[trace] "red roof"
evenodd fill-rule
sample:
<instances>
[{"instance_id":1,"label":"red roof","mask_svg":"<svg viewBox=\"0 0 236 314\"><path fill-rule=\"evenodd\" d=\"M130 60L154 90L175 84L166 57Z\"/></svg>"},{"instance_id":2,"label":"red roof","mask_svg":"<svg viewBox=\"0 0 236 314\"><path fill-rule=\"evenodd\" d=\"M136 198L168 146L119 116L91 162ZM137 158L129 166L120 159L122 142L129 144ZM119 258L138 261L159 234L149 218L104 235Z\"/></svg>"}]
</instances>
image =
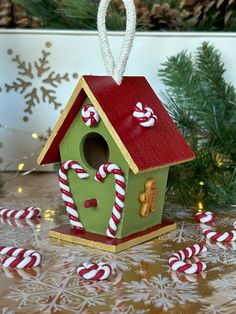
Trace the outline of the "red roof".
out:
<instances>
[{"instance_id":1,"label":"red roof","mask_svg":"<svg viewBox=\"0 0 236 314\"><path fill-rule=\"evenodd\" d=\"M84 87L87 83L85 90L89 89L102 109L110 124L127 150L131 160L135 165L137 169L136 173L175 164L194 159L195 156L188 144L166 111L150 85L144 77L124 77L121 85L119 87L110 76L84 76ZM78 90L78 94L76 99L65 116L62 123L59 127L51 140L49 139L48 147L38 161L42 164L60 161L59 145L64 136L80 109L86 97L84 90ZM151 107L158 118L158 122L156 126L149 128L142 127L132 115L133 109L137 102L141 102L145 106Z\"/></svg>"}]
</instances>

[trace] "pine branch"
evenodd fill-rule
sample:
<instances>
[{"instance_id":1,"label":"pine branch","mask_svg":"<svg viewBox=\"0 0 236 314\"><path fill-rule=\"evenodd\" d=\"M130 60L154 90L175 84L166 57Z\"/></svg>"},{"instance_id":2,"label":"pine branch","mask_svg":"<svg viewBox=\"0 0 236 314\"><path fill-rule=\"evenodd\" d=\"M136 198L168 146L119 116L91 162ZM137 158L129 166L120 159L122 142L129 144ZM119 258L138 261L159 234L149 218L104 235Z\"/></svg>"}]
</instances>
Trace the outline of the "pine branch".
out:
<instances>
[{"instance_id":1,"label":"pine branch","mask_svg":"<svg viewBox=\"0 0 236 314\"><path fill-rule=\"evenodd\" d=\"M170 168L170 179L168 184L169 196L172 201L174 194L174 199L187 205L196 204L200 194L204 196L206 203L217 205L214 199L218 200L223 204L230 204L234 198L230 195L236 183L236 176L232 174L236 166L236 93L234 87L225 81L224 76L225 69L219 52L212 46L207 43L203 43L197 50L195 55L189 55L184 51L176 56L170 58L164 63L160 73L162 80L166 86L166 91L162 93L162 99L172 117L196 153L197 158L192 162ZM232 178L232 184L229 183L229 177ZM219 193L218 197L215 193Z\"/></svg>"}]
</instances>

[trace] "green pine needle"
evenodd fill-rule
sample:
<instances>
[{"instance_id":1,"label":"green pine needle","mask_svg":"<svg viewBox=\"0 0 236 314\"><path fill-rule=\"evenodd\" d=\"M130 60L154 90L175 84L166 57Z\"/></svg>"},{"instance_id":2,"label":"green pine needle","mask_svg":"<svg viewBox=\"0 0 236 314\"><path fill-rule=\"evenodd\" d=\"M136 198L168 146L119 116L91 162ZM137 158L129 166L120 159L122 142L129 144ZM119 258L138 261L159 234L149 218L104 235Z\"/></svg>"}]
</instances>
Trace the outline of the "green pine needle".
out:
<instances>
[{"instance_id":1,"label":"green pine needle","mask_svg":"<svg viewBox=\"0 0 236 314\"><path fill-rule=\"evenodd\" d=\"M225 68L218 50L205 41L196 51L194 55L188 54L184 51L170 58L163 64L159 73L163 82L167 89L161 94L163 101L172 117L178 126L196 154L196 159L191 162L171 168L168 186L169 196L170 200L189 205L195 206L199 200L203 198L206 205L216 207L222 204L236 204L235 194L236 178L235 172L236 164L236 92L234 87L225 81L224 76Z\"/></svg>"}]
</instances>

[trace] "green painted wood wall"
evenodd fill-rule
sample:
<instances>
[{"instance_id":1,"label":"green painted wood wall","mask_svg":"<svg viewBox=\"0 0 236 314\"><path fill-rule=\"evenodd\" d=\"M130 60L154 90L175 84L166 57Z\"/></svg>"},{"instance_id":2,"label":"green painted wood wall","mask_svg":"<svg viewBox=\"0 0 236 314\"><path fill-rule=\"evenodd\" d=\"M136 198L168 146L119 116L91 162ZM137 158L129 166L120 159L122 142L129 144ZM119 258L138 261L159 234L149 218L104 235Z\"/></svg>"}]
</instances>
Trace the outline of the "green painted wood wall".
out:
<instances>
[{"instance_id":1,"label":"green painted wood wall","mask_svg":"<svg viewBox=\"0 0 236 314\"><path fill-rule=\"evenodd\" d=\"M125 174L126 184L127 187L124 211L116 234L117 238L121 238L138 231L143 230L156 224L161 222L163 210L164 199L168 174L168 167L159 170L137 175L133 174L123 156L113 140L109 132L101 120L96 127L87 127L82 120L80 111L69 129L60 145L61 162L71 159L79 162L84 169L89 173L90 177L84 180L77 177L76 173L72 170L68 170L68 178L73 196L80 215L80 218L86 230L92 232L100 234L105 234L111 214L115 198L115 183L113 174L108 174L103 183L99 183L94 179L96 170L89 165L86 160L83 151L84 139L92 132L99 133L106 141L109 147L109 162L116 163L122 170ZM152 178L156 180L158 185L159 193L157 200L157 211L145 217L141 217L139 213L141 204L138 199L139 193L143 192L145 182L147 178ZM95 208L84 208L84 201L92 198L97 198L99 205ZM90 103L89 98L84 103L83 107L88 103Z\"/></svg>"}]
</instances>

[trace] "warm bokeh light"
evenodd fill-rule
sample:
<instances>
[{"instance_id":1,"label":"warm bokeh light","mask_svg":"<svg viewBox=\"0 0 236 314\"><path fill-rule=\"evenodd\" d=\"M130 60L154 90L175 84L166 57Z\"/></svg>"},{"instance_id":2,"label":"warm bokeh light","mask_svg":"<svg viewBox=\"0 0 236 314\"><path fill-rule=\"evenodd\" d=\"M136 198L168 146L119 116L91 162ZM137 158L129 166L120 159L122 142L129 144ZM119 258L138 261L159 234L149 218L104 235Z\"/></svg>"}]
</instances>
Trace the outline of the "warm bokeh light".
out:
<instances>
[{"instance_id":1,"label":"warm bokeh light","mask_svg":"<svg viewBox=\"0 0 236 314\"><path fill-rule=\"evenodd\" d=\"M32 132L32 138L34 139L38 139L38 134L34 132L33 134Z\"/></svg>"},{"instance_id":2,"label":"warm bokeh light","mask_svg":"<svg viewBox=\"0 0 236 314\"><path fill-rule=\"evenodd\" d=\"M20 185L17 189L18 194L19 193L22 193L23 191L23 189Z\"/></svg>"},{"instance_id":3,"label":"warm bokeh light","mask_svg":"<svg viewBox=\"0 0 236 314\"><path fill-rule=\"evenodd\" d=\"M25 164L23 163L19 163L18 166L18 170L20 171L24 168Z\"/></svg>"},{"instance_id":4,"label":"warm bokeh light","mask_svg":"<svg viewBox=\"0 0 236 314\"><path fill-rule=\"evenodd\" d=\"M198 211L202 211L204 208L203 204L200 200L198 203Z\"/></svg>"},{"instance_id":5,"label":"warm bokeh light","mask_svg":"<svg viewBox=\"0 0 236 314\"><path fill-rule=\"evenodd\" d=\"M204 181L200 181L199 184L200 186L204 186L205 185Z\"/></svg>"}]
</instances>

